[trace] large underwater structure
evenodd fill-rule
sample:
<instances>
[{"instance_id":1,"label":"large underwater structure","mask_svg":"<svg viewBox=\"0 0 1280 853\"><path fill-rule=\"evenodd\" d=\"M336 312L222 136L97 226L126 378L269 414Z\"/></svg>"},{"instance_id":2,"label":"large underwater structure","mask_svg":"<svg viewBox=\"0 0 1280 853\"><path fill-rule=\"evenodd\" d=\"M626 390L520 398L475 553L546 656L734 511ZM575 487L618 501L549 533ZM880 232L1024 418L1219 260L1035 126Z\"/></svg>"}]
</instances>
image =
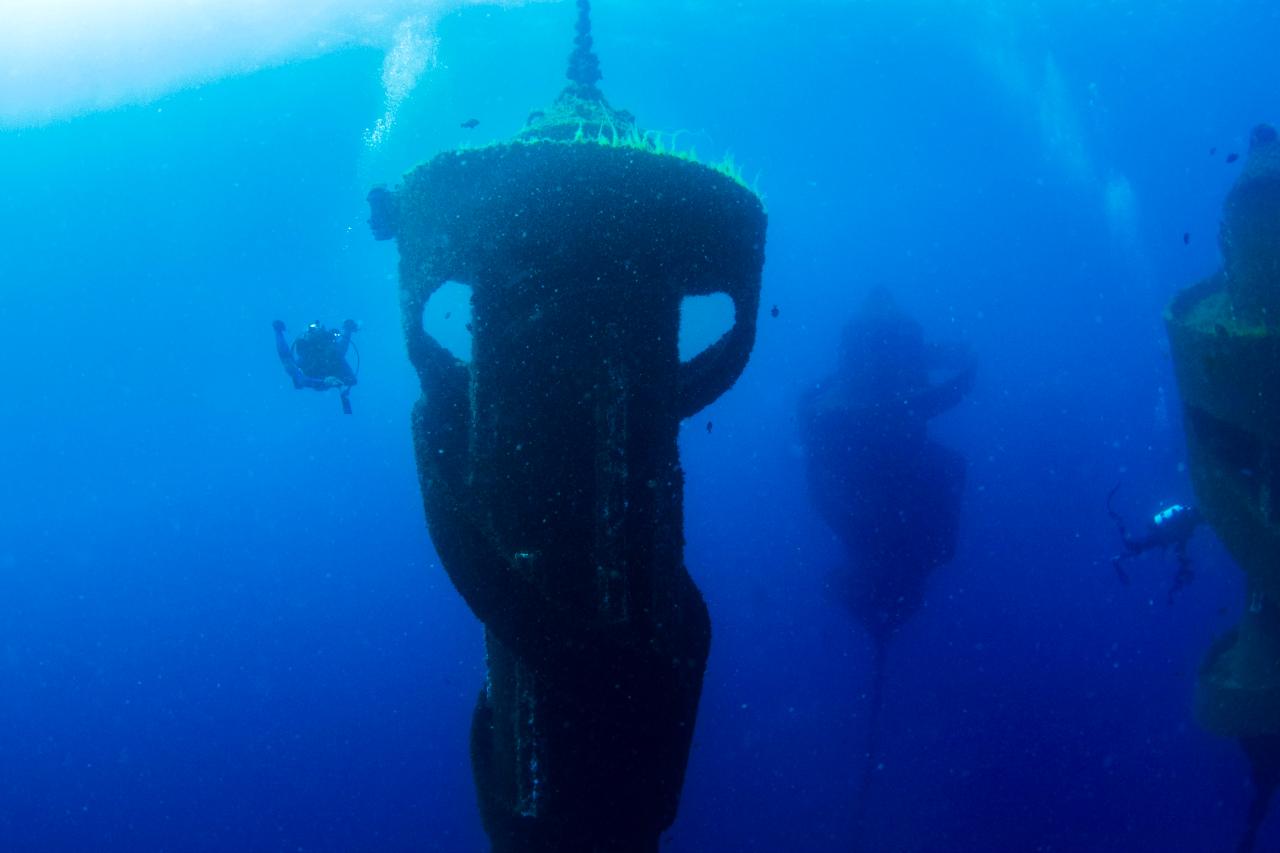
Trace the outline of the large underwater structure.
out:
<instances>
[{"instance_id":1,"label":"large underwater structure","mask_svg":"<svg viewBox=\"0 0 1280 853\"><path fill-rule=\"evenodd\" d=\"M399 188L372 193L374 236L398 240L404 336L423 391L412 418L416 460L430 535L451 581L486 629L487 675L472 719L471 758L484 829L498 853L569 851L654 851L679 802L711 638L709 611L683 563L683 477L677 449L678 425L729 389L744 368L754 344L767 219L759 197L734 176L660 147L627 112L610 107L597 85L601 76L591 40L588 3L582 0L566 88L549 108L535 112L511 142L440 154L407 174ZM432 294L449 281L472 288L472 357L462 362L423 330L423 311ZM678 353L681 302L686 296L727 293L734 306L734 324L715 344L684 363Z\"/></svg>"},{"instance_id":2,"label":"large underwater structure","mask_svg":"<svg viewBox=\"0 0 1280 853\"><path fill-rule=\"evenodd\" d=\"M1225 201L1220 232L1223 266L1217 273L1176 295L1165 315L1185 417L1190 473L1202 512L1246 576L1247 605L1239 624L1212 644L1199 673L1196 703L1197 717L1208 730L1240 741L1252 766L1255 796L1239 851L1251 850L1275 789L1280 786L1280 142L1274 129L1263 124L1254 130L1245 166Z\"/></svg>"}]
</instances>

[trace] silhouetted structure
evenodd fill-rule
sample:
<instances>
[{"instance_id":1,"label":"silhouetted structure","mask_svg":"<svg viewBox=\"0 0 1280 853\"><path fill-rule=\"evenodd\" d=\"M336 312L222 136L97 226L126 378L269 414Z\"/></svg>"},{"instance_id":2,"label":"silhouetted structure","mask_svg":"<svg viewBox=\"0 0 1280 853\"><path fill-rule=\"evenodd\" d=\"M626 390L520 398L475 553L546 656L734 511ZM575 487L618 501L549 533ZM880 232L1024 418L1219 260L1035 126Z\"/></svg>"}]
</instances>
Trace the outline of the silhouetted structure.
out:
<instances>
[{"instance_id":1,"label":"silhouetted structure","mask_svg":"<svg viewBox=\"0 0 1280 853\"><path fill-rule=\"evenodd\" d=\"M1251 850L1271 796L1280 780L1280 397L1280 143L1273 128L1263 125L1254 130L1250 150L1240 176L1225 200L1220 237L1224 263L1220 272L1176 295L1165 316L1184 413L1192 479L1201 511L1247 576L1247 608L1239 624L1215 642L1201 668L1197 693L1197 716L1208 729L1240 741L1252 765L1256 794L1238 850Z\"/></svg>"},{"instance_id":2,"label":"silhouetted structure","mask_svg":"<svg viewBox=\"0 0 1280 853\"><path fill-rule=\"evenodd\" d=\"M651 146L628 114L610 107L598 90L586 2L582 2L569 84L551 108L533 115L514 143L441 154L408 174L394 196L377 195L374 222L399 240L404 331L424 395L413 412L415 451L429 530L450 579L485 627L488 675L474 715L470 749L483 823L498 853L652 853L676 814L710 642L710 619L702 598L683 565L682 475L676 446L679 423L729 389L745 366L754 342L766 224L759 198L732 177ZM472 287L472 361L459 361L423 331L422 312L431 294L451 279ZM684 364L677 350L681 298L719 291L732 297L736 323L716 344Z\"/></svg>"},{"instance_id":3,"label":"silhouetted structure","mask_svg":"<svg viewBox=\"0 0 1280 853\"><path fill-rule=\"evenodd\" d=\"M920 324L901 311L886 291L875 290L844 331L836 373L800 401L800 423L807 450L807 472L813 503L847 550L849 561L837 582L853 613L872 635L874 652L866 762L856 807L860 816L878 751L888 637L920 607L928 575L954 556L966 464L960 455L928 438L928 421L958 404L972 386L975 366L971 353L962 346L926 343Z\"/></svg>"},{"instance_id":4,"label":"silhouetted structure","mask_svg":"<svg viewBox=\"0 0 1280 853\"><path fill-rule=\"evenodd\" d=\"M925 343L921 326L899 309L886 291L875 291L844 331L837 372L800 402L800 420L807 448L808 478L814 505L847 549L850 557L849 602L856 616L878 640L888 635L919 607L928 573L951 559L955 546L966 464L960 455L928 438L928 421L959 403L972 385L975 362L964 347Z\"/></svg>"}]
</instances>

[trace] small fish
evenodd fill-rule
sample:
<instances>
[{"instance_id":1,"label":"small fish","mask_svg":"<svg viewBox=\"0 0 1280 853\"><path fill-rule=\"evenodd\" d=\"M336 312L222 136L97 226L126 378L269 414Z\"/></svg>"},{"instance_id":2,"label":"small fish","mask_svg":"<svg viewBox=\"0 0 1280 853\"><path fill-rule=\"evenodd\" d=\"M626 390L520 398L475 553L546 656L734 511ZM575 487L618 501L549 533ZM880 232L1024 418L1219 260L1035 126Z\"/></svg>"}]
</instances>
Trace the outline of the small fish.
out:
<instances>
[{"instance_id":1,"label":"small fish","mask_svg":"<svg viewBox=\"0 0 1280 853\"><path fill-rule=\"evenodd\" d=\"M1190 242L1191 236L1188 232L1184 232L1182 239L1184 245L1188 245Z\"/></svg>"},{"instance_id":2,"label":"small fish","mask_svg":"<svg viewBox=\"0 0 1280 853\"><path fill-rule=\"evenodd\" d=\"M465 326L466 331L469 332L473 332L472 324L468 322Z\"/></svg>"},{"instance_id":3,"label":"small fish","mask_svg":"<svg viewBox=\"0 0 1280 853\"><path fill-rule=\"evenodd\" d=\"M531 124L536 121L544 118L545 114L542 110L531 111L526 119L526 124Z\"/></svg>"},{"instance_id":4,"label":"small fish","mask_svg":"<svg viewBox=\"0 0 1280 853\"><path fill-rule=\"evenodd\" d=\"M451 311L447 311L444 316L445 321L446 320L450 319L451 315Z\"/></svg>"},{"instance_id":5,"label":"small fish","mask_svg":"<svg viewBox=\"0 0 1280 853\"><path fill-rule=\"evenodd\" d=\"M773 305L770 311L771 317L776 318L778 317L780 313L779 309L777 305Z\"/></svg>"},{"instance_id":6,"label":"small fish","mask_svg":"<svg viewBox=\"0 0 1280 853\"><path fill-rule=\"evenodd\" d=\"M1236 162L1239 158L1239 154L1232 152L1226 155L1225 162L1229 164Z\"/></svg>"},{"instance_id":7,"label":"small fish","mask_svg":"<svg viewBox=\"0 0 1280 853\"><path fill-rule=\"evenodd\" d=\"M474 118L470 118L462 122L460 126L465 129L473 129L478 126L479 120Z\"/></svg>"},{"instance_id":8,"label":"small fish","mask_svg":"<svg viewBox=\"0 0 1280 853\"><path fill-rule=\"evenodd\" d=\"M706 430L709 435L713 431L713 422L709 420L706 425Z\"/></svg>"},{"instance_id":9,"label":"small fish","mask_svg":"<svg viewBox=\"0 0 1280 853\"><path fill-rule=\"evenodd\" d=\"M1212 147L1211 146L1210 153L1209 151L1210 156L1215 156L1217 152L1217 150L1216 146Z\"/></svg>"}]
</instances>

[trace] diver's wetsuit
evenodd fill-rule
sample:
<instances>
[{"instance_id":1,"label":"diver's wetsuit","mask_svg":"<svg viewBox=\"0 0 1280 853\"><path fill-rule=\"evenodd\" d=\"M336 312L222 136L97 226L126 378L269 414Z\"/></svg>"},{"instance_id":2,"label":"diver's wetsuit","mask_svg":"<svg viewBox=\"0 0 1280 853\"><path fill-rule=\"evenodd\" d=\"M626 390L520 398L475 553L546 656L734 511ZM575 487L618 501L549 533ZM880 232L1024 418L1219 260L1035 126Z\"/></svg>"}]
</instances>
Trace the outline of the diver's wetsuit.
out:
<instances>
[{"instance_id":1,"label":"diver's wetsuit","mask_svg":"<svg viewBox=\"0 0 1280 853\"><path fill-rule=\"evenodd\" d=\"M284 336L284 324L278 321L273 324L278 358L297 389L308 388L323 391L333 387L341 387L340 397L344 413L351 414L350 390L357 382L357 376L345 359L355 327L349 320L341 330L330 330L314 324L290 347Z\"/></svg>"}]
</instances>

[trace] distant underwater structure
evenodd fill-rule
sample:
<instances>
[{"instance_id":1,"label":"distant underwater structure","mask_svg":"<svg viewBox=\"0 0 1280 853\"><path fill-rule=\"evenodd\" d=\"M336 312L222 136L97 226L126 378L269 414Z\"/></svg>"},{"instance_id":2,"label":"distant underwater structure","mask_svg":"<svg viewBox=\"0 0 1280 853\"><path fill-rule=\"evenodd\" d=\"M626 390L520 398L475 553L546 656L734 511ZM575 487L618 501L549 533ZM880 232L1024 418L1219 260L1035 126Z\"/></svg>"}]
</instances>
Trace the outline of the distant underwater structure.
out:
<instances>
[{"instance_id":1,"label":"distant underwater structure","mask_svg":"<svg viewBox=\"0 0 1280 853\"><path fill-rule=\"evenodd\" d=\"M893 635L921 606L930 574L955 555L967 463L962 455L928 437L928 421L959 404L972 387L977 363L967 346L926 342L921 325L900 308L885 289L873 290L844 330L837 372L799 400L799 421L806 447L809 489L815 508L843 545L849 562L839 571L837 585L855 617L871 635L873 650L866 754L853 812L855 825L862 822L873 770L878 759L888 644Z\"/></svg>"},{"instance_id":2,"label":"distant underwater structure","mask_svg":"<svg viewBox=\"0 0 1280 853\"><path fill-rule=\"evenodd\" d=\"M766 228L763 204L738 178L661 148L637 130L633 116L610 106L600 91L586 0L581 0L567 86L549 109L533 113L513 142L441 154L408 173L395 193L379 188L370 195L375 236L398 239L404 334L423 391L412 418L417 466L431 538L452 582L485 627L487 677L472 720L471 755L482 820L496 853L652 853L677 812L710 643L709 611L683 564L683 476L676 447L679 424L733 386L754 346ZM472 287L472 358L464 363L424 332L422 317L429 296L449 280ZM734 302L735 324L711 347L684 363L677 352L682 298L723 292Z\"/></svg>"},{"instance_id":3,"label":"distant underwater structure","mask_svg":"<svg viewBox=\"0 0 1280 853\"><path fill-rule=\"evenodd\" d=\"M837 372L800 400L799 419L807 450L808 478L813 504L847 550L851 582L845 596L855 615L879 646L920 608L929 573L953 559L967 462L961 455L929 438L928 422L959 404L973 385L976 363L967 346L927 342L921 325L901 309L885 288L873 290L844 329Z\"/></svg>"},{"instance_id":4,"label":"distant underwater structure","mask_svg":"<svg viewBox=\"0 0 1280 853\"><path fill-rule=\"evenodd\" d=\"M1225 200L1220 236L1224 267L1211 277L1177 294L1165 315L1184 412L1192 480L1203 514L1246 574L1247 608L1239 624L1213 644L1199 672L1196 705L1198 719L1210 731L1239 740L1250 760L1256 793L1239 851L1251 850L1273 793L1280 784L1280 145L1275 130L1265 124L1255 129L1243 171Z\"/></svg>"}]
</instances>

